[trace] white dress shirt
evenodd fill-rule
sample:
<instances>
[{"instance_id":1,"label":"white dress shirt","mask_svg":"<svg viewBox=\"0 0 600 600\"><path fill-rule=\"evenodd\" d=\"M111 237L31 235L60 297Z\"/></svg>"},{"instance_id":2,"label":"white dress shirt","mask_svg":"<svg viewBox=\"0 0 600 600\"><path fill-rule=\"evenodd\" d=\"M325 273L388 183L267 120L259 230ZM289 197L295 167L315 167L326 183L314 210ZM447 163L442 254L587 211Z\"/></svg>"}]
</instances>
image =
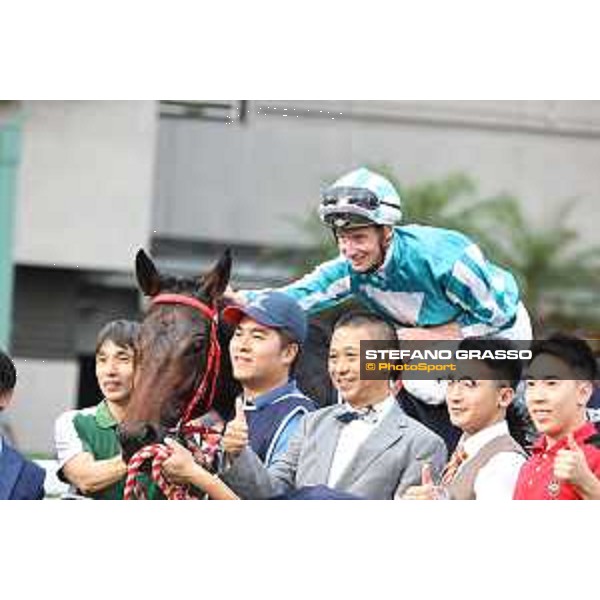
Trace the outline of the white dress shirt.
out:
<instances>
[{"instance_id":1,"label":"white dress shirt","mask_svg":"<svg viewBox=\"0 0 600 600\"><path fill-rule=\"evenodd\" d=\"M474 487L477 500L485 500L512 499L514 490L521 467L526 461L525 457L515 452L500 452L491 458L479 471L475 480ZM466 461L459 467L458 472L473 459L483 446L495 438L504 435L509 435L508 423L503 420L470 436L463 435L460 441L468 457Z\"/></svg>"},{"instance_id":2,"label":"white dress shirt","mask_svg":"<svg viewBox=\"0 0 600 600\"><path fill-rule=\"evenodd\" d=\"M356 419L344 425L338 441L332 462L328 478L328 486L332 488L339 479L343 472L368 436L372 433L381 422L396 401L394 397L390 395L383 401L372 406L375 416L362 419ZM356 409L346 402L343 406L348 410L354 411Z\"/></svg>"}]
</instances>

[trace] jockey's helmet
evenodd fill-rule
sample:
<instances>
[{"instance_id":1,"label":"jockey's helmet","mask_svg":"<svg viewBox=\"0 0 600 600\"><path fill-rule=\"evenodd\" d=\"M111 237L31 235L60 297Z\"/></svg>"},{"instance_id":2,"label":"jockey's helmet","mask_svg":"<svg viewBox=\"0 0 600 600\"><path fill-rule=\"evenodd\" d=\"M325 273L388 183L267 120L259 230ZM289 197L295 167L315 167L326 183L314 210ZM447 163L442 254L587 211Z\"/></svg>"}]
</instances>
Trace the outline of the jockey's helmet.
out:
<instances>
[{"instance_id":1,"label":"jockey's helmet","mask_svg":"<svg viewBox=\"0 0 600 600\"><path fill-rule=\"evenodd\" d=\"M392 226L400 221L402 216L400 197L394 187L386 178L363 167L344 175L322 193L319 211L320 220L329 227L335 230L347 229L361 227L368 225L387 225Z\"/></svg>"}]
</instances>

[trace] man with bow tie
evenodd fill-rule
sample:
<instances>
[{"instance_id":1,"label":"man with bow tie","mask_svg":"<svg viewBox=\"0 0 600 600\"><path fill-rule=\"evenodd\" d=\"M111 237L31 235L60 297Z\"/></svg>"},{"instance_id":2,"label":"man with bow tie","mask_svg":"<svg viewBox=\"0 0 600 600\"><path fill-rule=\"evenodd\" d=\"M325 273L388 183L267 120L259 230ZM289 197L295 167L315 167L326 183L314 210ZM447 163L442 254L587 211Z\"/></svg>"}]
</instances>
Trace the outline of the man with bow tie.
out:
<instances>
[{"instance_id":1,"label":"man with bow tie","mask_svg":"<svg viewBox=\"0 0 600 600\"><path fill-rule=\"evenodd\" d=\"M434 472L439 472L446 461L445 443L438 436L404 413L392 394L387 380L366 380L360 378L360 340L386 340L397 341L395 329L378 316L361 313L346 315L337 322L331 340L328 365L331 378L344 402L308 414L303 418L286 451L267 468L249 447L242 423L239 431L229 430L224 439L224 447L230 459L230 468L222 474L222 479L243 498L254 499L285 495L292 497L302 490L300 497L311 497L305 490L318 490L314 497L344 497L350 494L367 499L390 499L401 496L406 489L420 481L422 464L431 463Z\"/></svg>"}]
</instances>

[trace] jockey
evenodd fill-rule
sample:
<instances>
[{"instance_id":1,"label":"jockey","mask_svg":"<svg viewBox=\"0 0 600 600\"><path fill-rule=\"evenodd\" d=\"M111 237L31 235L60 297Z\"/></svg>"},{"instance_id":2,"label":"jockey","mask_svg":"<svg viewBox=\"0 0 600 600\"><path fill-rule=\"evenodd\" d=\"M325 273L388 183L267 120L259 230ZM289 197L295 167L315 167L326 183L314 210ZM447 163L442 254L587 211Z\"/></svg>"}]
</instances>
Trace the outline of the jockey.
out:
<instances>
[{"instance_id":1,"label":"jockey","mask_svg":"<svg viewBox=\"0 0 600 600\"><path fill-rule=\"evenodd\" d=\"M401 201L398 193L387 179L365 168L360 168L341 177L322 194L319 210L320 219L334 233L340 253L338 257L322 264L306 276L280 289L296 299L309 316L330 308L352 296L383 317L395 322L403 339L436 340L493 335L509 339L530 340L532 335L529 317L521 301L517 284L512 274L488 261L478 246L466 236L456 231L418 225L398 225L402 218ZM255 292L243 292L248 300Z\"/></svg>"}]
</instances>

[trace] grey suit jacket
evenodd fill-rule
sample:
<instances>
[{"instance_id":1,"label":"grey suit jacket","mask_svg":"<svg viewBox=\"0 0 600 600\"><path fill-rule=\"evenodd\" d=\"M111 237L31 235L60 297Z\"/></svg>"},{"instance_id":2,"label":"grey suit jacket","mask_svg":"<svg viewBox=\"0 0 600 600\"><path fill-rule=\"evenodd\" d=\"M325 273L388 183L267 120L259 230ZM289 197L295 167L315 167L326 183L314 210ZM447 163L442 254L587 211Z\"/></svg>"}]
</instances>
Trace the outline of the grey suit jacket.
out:
<instances>
[{"instance_id":1,"label":"grey suit jacket","mask_svg":"<svg viewBox=\"0 0 600 600\"><path fill-rule=\"evenodd\" d=\"M434 475L441 472L447 458L446 447L441 438L404 413L396 401L390 410L361 446L335 485L336 489L370 499L390 499L401 496L406 489L421 482L421 468L424 462L431 462ZM327 484L329 473L341 430L345 426L335 418L346 410L342 404L318 410L303 417L298 430L291 440L287 451L266 468L250 448L246 448L222 475L223 480L242 497L248 499L258 499L267 498L309 485Z\"/></svg>"}]
</instances>

